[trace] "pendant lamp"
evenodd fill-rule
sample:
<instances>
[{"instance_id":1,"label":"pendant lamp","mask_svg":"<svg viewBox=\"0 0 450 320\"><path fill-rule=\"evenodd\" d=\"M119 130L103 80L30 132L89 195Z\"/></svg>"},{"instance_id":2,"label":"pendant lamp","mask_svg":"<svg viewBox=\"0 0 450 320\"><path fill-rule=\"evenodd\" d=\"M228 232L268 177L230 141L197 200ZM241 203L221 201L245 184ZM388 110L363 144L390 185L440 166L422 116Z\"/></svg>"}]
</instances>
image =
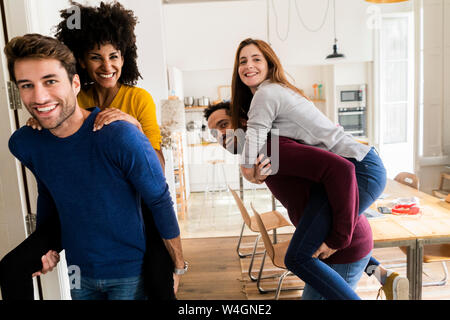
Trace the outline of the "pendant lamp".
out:
<instances>
[{"instance_id":1,"label":"pendant lamp","mask_svg":"<svg viewBox=\"0 0 450 320\"><path fill-rule=\"evenodd\" d=\"M410 0L364 0L367 2L379 4L390 3L395 3L408 1Z\"/></svg>"},{"instance_id":2,"label":"pendant lamp","mask_svg":"<svg viewBox=\"0 0 450 320\"><path fill-rule=\"evenodd\" d=\"M345 58L345 55L337 52L337 46L336 27L336 15L335 4L335 0L333 0L334 21L334 38L333 53L327 56L326 59L330 59Z\"/></svg>"}]
</instances>

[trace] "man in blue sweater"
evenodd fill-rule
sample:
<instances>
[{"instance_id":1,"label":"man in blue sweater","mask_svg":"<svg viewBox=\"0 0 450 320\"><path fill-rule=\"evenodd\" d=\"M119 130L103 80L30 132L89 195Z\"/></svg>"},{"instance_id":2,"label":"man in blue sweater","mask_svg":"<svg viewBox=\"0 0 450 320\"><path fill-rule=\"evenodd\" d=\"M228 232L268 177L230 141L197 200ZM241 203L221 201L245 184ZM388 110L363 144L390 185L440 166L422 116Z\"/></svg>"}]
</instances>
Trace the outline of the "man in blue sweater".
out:
<instances>
[{"instance_id":1,"label":"man in blue sweater","mask_svg":"<svg viewBox=\"0 0 450 320\"><path fill-rule=\"evenodd\" d=\"M37 131L29 127L22 127L11 136L9 146L12 154L34 173L38 186L37 229L41 226L50 215L59 214L62 245L65 250L68 265L77 266L81 273L81 288L71 289L72 299L144 299L142 272L145 249L145 238L140 199L142 198L151 210L157 227L172 258L176 271L181 274L187 267L183 259L179 228L167 184L156 154L148 140L135 126L123 121L114 122L102 130L96 132L92 130L95 117L101 109L84 110L78 106L76 97L80 89L80 81L75 68L75 59L67 47L55 39L35 34L30 34L12 39L7 45L5 51L11 76L18 86L22 100L27 109L45 130Z\"/></svg>"}]
</instances>

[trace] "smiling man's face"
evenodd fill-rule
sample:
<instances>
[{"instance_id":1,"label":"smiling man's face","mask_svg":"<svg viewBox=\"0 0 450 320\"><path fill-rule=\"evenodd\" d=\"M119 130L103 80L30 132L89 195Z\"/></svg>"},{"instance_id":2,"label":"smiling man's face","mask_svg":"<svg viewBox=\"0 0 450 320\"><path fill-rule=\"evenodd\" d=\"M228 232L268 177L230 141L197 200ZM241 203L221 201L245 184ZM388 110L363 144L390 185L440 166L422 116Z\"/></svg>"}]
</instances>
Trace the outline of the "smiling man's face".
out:
<instances>
[{"instance_id":1,"label":"smiling man's face","mask_svg":"<svg viewBox=\"0 0 450 320\"><path fill-rule=\"evenodd\" d=\"M226 134L226 130L228 129L232 129L231 122L231 116L227 114L227 113L226 109L218 109L212 113L208 119L208 125L209 129L213 132L213 135L217 138L219 134L224 135Z\"/></svg>"},{"instance_id":2,"label":"smiling man's face","mask_svg":"<svg viewBox=\"0 0 450 320\"><path fill-rule=\"evenodd\" d=\"M58 129L74 112L77 105L76 97L80 89L79 77L75 75L71 82L68 76L67 72L58 60L54 59L28 58L24 58L15 62L14 68L16 80L22 101L29 112L40 124L44 128L51 130Z\"/></svg>"},{"instance_id":3,"label":"smiling man's face","mask_svg":"<svg viewBox=\"0 0 450 320\"><path fill-rule=\"evenodd\" d=\"M241 153L243 146L245 142L245 132L241 129L233 130L231 122L231 116L226 112L229 110L223 109L218 109L211 114L208 119L208 126L212 134L217 140L225 149L231 153L236 154Z\"/></svg>"}]
</instances>

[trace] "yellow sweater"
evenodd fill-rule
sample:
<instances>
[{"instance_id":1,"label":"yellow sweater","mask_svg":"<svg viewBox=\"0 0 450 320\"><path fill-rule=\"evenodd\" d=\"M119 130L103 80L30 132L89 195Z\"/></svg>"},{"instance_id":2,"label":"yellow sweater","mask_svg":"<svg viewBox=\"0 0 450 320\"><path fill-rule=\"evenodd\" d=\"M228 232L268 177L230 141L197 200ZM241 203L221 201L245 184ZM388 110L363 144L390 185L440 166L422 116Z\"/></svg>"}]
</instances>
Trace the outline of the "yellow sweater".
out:
<instances>
[{"instance_id":1,"label":"yellow sweater","mask_svg":"<svg viewBox=\"0 0 450 320\"><path fill-rule=\"evenodd\" d=\"M110 108L115 108L136 118L140 123L144 132L155 150L159 150L162 138L159 126L156 120L156 106L151 95L145 90L141 88L125 85L122 84L118 92L109 107ZM93 88L88 89L87 91L81 90L78 96L78 104L84 109L96 106L93 94Z\"/></svg>"}]
</instances>

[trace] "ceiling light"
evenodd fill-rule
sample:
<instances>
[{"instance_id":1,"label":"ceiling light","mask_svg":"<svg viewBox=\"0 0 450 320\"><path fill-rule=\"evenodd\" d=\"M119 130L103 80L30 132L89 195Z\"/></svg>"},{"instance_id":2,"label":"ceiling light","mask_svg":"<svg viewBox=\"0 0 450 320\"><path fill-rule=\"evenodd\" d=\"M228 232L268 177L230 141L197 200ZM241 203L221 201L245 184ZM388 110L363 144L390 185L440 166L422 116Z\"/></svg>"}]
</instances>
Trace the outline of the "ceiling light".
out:
<instances>
[{"instance_id":1,"label":"ceiling light","mask_svg":"<svg viewBox=\"0 0 450 320\"><path fill-rule=\"evenodd\" d=\"M407 0L364 0L367 2L380 4L389 3L395 3L409 1Z\"/></svg>"},{"instance_id":2,"label":"ceiling light","mask_svg":"<svg viewBox=\"0 0 450 320\"><path fill-rule=\"evenodd\" d=\"M333 53L327 56L326 59L330 59L345 58L345 55L337 52L337 46L336 27L336 15L335 4L335 0L333 2L334 20L334 38Z\"/></svg>"}]
</instances>

